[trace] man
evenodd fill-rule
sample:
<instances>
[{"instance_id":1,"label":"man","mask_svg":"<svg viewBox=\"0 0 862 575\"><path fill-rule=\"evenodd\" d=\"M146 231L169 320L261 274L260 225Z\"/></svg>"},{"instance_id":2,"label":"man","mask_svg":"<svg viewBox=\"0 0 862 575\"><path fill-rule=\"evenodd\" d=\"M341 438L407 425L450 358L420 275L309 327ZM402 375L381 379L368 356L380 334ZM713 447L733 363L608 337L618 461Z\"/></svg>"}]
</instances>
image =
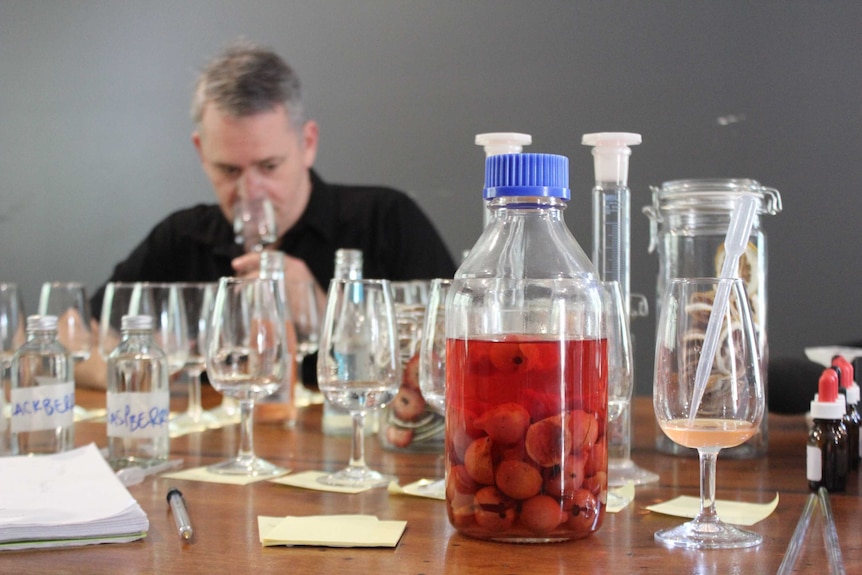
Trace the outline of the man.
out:
<instances>
[{"instance_id":1,"label":"man","mask_svg":"<svg viewBox=\"0 0 862 575\"><path fill-rule=\"evenodd\" d=\"M124 261L116 266L109 281L212 281L228 275L256 275L259 269L260 253L244 253L233 237L233 205L240 194L265 194L273 205L277 227L276 249L284 253L285 274L288 281L314 279L321 298L334 271L334 254L340 247L363 250L364 276L400 280L454 276L455 264L437 232L415 202L403 193L389 188L333 185L324 182L313 169L318 143L318 125L304 116L298 77L279 56L268 50L245 44L230 47L206 67L198 80L192 103L192 116L196 126L191 138L216 195L217 205L199 205L173 213L155 227ZM104 367L83 366L78 375L82 384L104 387ZM93 316L99 318L104 286L92 297Z\"/></svg>"}]
</instances>

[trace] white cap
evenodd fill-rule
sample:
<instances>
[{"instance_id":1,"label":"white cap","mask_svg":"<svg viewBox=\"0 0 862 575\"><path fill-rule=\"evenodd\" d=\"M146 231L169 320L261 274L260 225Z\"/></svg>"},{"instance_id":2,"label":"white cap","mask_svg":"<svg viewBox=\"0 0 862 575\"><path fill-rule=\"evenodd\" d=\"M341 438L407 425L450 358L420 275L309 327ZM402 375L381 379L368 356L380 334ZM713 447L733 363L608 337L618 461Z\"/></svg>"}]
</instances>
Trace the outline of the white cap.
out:
<instances>
[{"instance_id":1,"label":"white cap","mask_svg":"<svg viewBox=\"0 0 862 575\"><path fill-rule=\"evenodd\" d=\"M642 140L641 134L621 132L604 132L587 134L582 137L582 144L594 147L592 152L594 156L595 178L597 182L615 182L619 184L626 184L628 176L628 159L631 154L629 146L641 144Z\"/></svg>"},{"instance_id":2,"label":"white cap","mask_svg":"<svg viewBox=\"0 0 862 575\"><path fill-rule=\"evenodd\" d=\"M810 415L814 419L841 420L846 412L846 404L844 395L838 395L834 401L820 401L819 393L814 395L814 399L810 404Z\"/></svg>"},{"instance_id":3,"label":"white cap","mask_svg":"<svg viewBox=\"0 0 862 575\"><path fill-rule=\"evenodd\" d=\"M487 157L496 155L518 153L522 152L523 146L530 145L532 141L531 135L520 133L484 133L475 135L475 144L483 146Z\"/></svg>"}]
</instances>

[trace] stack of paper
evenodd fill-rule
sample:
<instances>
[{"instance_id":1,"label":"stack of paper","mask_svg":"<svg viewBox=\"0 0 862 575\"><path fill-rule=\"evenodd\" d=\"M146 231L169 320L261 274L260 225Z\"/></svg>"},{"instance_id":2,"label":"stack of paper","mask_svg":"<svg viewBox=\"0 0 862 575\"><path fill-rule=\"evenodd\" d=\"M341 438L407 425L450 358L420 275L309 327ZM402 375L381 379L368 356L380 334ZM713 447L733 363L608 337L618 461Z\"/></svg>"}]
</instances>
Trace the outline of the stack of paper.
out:
<instances>
[{"instance_id":1,"label":"stack of paper","mask_svg":"<svg viewBox=\"0 0 862 575\"><path fill-rule=\"evenodd\" d=\"M0 550L29 548L74 546L108 542L124 542L144 538L149 526L147 516L120 481L94 445L90 445L56 455L8 457L0 459Z\"/></svg>"}]
</instances>

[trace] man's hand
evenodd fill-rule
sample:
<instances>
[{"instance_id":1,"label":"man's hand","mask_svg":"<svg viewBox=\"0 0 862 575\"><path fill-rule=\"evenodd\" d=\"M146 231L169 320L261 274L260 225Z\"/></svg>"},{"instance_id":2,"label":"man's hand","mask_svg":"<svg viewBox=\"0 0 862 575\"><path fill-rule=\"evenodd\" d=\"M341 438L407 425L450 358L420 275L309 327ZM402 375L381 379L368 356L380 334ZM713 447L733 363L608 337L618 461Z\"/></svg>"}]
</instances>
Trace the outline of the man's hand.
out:
<instances>
[{"instance_id":1,"label":"man's hand","mask_svg":"<svg viewBox=\"0 0 862 575\"><path fill-rule=\"evenodd\" d=\"M304 260L290 256L282 254L284 262L285 282L289 292L291 283L305 282L310 281L314 282L316 295L321 307L325 304L326 295L324 289L318 284L308 268ZM253 252L245 254L236 258L232 261L232 266L238 276L251 278L259 277L260 267L260 253ZM292 308L293 316L297 317L297 310Z\"/></svg>"}]
</instances>

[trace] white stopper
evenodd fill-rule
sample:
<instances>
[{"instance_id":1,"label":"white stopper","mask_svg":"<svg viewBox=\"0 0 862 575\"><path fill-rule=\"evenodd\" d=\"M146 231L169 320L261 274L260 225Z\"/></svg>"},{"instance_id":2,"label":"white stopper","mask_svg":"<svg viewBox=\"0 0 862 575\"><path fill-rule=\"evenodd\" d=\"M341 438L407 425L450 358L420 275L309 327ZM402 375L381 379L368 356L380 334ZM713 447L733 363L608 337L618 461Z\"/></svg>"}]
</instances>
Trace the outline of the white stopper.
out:
<instances>
[{"instance_id":1,"label":"white stopper","mask_svg":"<svg viewBox=\"0 0 862 575\"><path fill-rule=\"evenodd\" d=\"M531 135L520 133L485 133L475 135L475 144L484 147L486 157L504 154L521 153L524 146L532 144Z\"/></svg>"},{"instance_id":2,"label":"white stopper","mask_svg":"<svg viewBox=\"0 0 862 575\"><path fill-rule=\"evenodd\" d=\"M642 139L640 134L620 132L604 132L587 134L582 137L582 144L593 146L593 151L595 171L595 178L597 182L612 182L623 185L627 184L629 157L631 153L629 146L641 144Z\"/></svg>"}]
</instances>

